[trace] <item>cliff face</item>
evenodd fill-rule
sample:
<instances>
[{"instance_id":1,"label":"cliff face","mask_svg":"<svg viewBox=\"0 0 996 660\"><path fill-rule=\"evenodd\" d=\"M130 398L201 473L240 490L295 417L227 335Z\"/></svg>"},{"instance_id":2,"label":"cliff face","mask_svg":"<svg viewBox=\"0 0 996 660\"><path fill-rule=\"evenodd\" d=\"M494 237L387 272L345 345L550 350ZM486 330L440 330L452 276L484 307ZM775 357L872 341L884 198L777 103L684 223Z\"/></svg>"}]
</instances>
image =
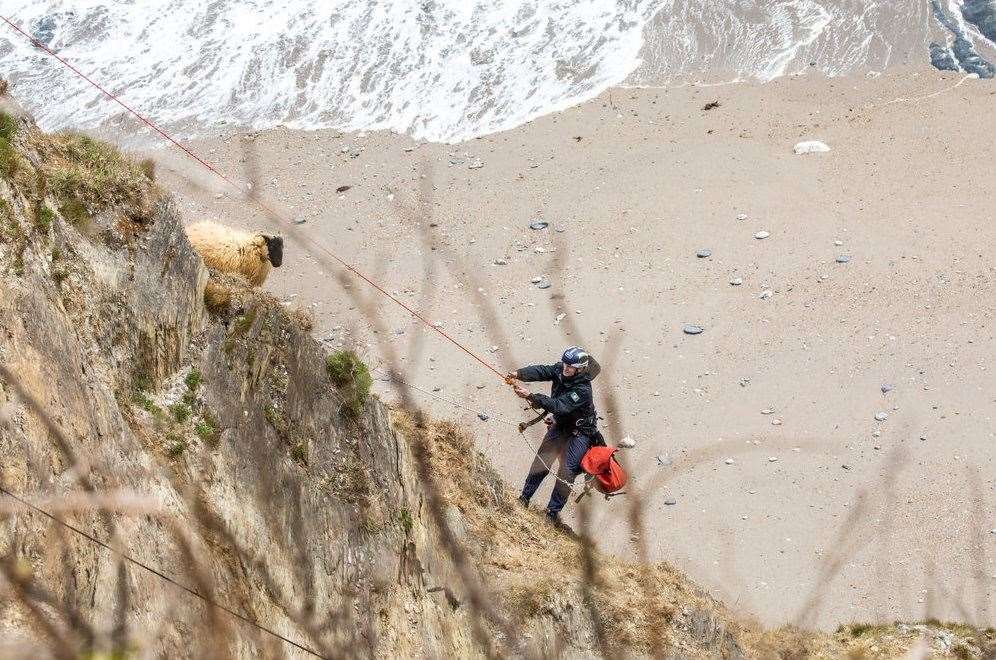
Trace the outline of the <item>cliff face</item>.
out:
<instances>
[{"instance_id":1,"label":"cliff face","mask_svg":"<svg viewBox=\"0 0 996 660\"><path fill-rule=\"evenodd\" d=\"M324 656L459 657L486 655L639 655L662 643L673 657L752 657L790 652L832 657L845 649L878 645L872 655L910 646L921 631L889 629L834 638L788 631L766 634L739 620L665 564L642 568L596 555L597 576L582 579L586 556L580 544L520 508L461 430L390 410L327 364L327 354L308 332L308 323L269 297L212 274L212 281L234 292L227 307L208 311L203 302L209 275L188 244L172 200L153 183L151 168L127 161L112 149L79 136L44 136L26 120L0 114L0 359L66 436L55 436L8 382L0 380L2 486L199 593ZM2 496L0 629L6 655L111 652L184 657L307 657L307 653L230 615ZM986 636L965 630L949 635L972 654L980 654Z\"/></svg>"},{"instance_id":2,"label":"cliff face","mask_svg":"<svg viewBox=\"0 0 996 660\"><path fill-rule=\"evenodd\" d=\"M439 655L468 652L467 641L444 595L430 596L425 590L448 576L436 558L407 446L391 429L387 409L373 400L353 419L326 373L324 354L302 325L265 294L243 292L236 311L209 317L202 300L208 274L190 247L170 199L145 180L147 208L135 212L114 174L100 192L107 204L81 202L80 217L71 217L65 192L52 181L88 176L91 163L75 163L68 149L19 120L11 140L12 175L0 179L3 239L0 249L0 358L64 431L69 446L61 448L5 382L1 387L8 406L0 440L4 488L30 498L53 495L67 500L88 490L130 493L143 500L127 515L72 515L80 527L185 584L196 585L189 567L193 559L218 601L315 649L340 655L352 651ZM159 632L155 647L170 656L224 652L250 657L270 647L275 641L222 614L204 635L208 611L197 599L130 565L120 569L115 555L55 527L38 514L16 514L3 528L4 547L27 559L33 579L99 629L110 629L116 608L125 608L131 629ZM25 602L5 606L4 626L33 638ZM108 168L132 168L115 154Z\"/></svg>"}]
</instances>

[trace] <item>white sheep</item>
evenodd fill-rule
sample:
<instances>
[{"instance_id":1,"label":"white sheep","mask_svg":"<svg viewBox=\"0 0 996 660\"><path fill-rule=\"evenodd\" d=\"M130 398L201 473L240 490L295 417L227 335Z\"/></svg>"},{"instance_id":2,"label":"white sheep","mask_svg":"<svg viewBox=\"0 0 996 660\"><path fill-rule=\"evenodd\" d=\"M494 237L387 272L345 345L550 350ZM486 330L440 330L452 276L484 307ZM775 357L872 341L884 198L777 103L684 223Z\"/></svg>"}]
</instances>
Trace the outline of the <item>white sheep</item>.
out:
<instances>
[{"instance_id":1,"label":"white sheep","mask_svg":"<svg viewBox=\"0 0 996 660\"><path fill-rule=\"evenodd\" d=\"M259 286L264 283L272 267L280 267L282 263L283 249L283 239L279 236L273 236L258 232L250 233L209 221L203 221L184 227L191 244L209 268L222 272L241 276L252 286Z\"/></svg>"}]
</instances>

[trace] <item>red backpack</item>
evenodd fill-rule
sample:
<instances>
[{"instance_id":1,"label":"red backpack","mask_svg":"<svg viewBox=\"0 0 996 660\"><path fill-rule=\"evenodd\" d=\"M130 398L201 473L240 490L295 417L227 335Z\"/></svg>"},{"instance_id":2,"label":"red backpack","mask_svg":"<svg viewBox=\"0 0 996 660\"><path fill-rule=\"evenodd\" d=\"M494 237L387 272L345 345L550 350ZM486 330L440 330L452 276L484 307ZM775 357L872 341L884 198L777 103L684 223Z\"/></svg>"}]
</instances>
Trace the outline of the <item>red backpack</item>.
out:
<instances>
[{"instance_id":1,"label":"red backpack","mask_svg":"<svg viewBox=\"0 0 996 660\"><path fill-rule=\"evenodd\" d=\"M585 454L581 462L581 467L585 472L594 476L595 487L604 494L611 494L623 488L627 481L627 475L613 455L618 449L607 446L596 446L590 448Z\"/></svg>"}]
</instances>

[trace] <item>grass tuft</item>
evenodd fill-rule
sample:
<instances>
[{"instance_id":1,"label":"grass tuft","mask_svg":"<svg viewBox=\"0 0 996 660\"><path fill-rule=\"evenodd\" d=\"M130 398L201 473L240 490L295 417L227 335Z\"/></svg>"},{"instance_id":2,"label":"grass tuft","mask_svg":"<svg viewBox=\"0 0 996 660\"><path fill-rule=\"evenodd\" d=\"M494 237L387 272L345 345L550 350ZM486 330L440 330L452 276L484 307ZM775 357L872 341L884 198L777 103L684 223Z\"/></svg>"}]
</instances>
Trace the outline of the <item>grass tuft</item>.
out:
<instances>
[{"instance_id":1,"label":"grass tuft","mask_svg":"<svg viewBox=\"0 0 996 660\"><path fill-rule=\"evenodd\" d=\"M187 449L188 445L186 439L179 435L171 433L167 436L167 440L165 450L168 455L172 457L178 457Z\"/></svg>"},{"instance_id":2,"label":"grass tuft","mask_svg":"<svg viewBox=\"0 0 996 660\"><path fill-rule=\"evenodd\" d=\"M373 381L368 368L353 351L345 350L340 350L329 355L326 360L326 366L327 372L332 382L339 390L344 399L343 409L349 416L358 417L362 412L364 404L369 395L371 386Z\"/></svg>"},{"instance_id":3,"label":"grass tuft","mask_svg":"<svg viewBox=\"0 0 996 660\"><path fill-rule=\"evenodd\" d=\"M7 179L12 179L18 170L18 158L12 142L17 132L18 127L16 119L6 112L0 112L0 175Z\"/></svg>"},{"instance_id":4,"label":"grass tuft","mask_svg":"<svg viewBox=\"0 0 996 660\"><path fill-rule=\"evenodd\" d=\"M194 430L197 436L203 441L210 444L214 444L216 440L217 429L206 419L199 419L194 426Z\"/></svg>"},{"instance_id":5,"label":"grass tuft","mask_svg":"<svg viewBox=\"0 0 996 660\"><path fill-rule=\"evenodd\" d=\"M50 170L50 189L63 205L74 201L82 208L76 208L74 217L81 218L85 217L81 210L89 217L114 204L125 204L130 216L137 220L144 220L152 213L148 195L148 179L142 167L121 154L116 147L82 134L67 132L59 134L53 138L53 143L62 161Z\"/></svg>"},{"instance_id":6,"label":"grass tuft","mask_svg":"<svg viewBox=\"0 0 996 660\"><path fill-rule=\"evenodd\" d=\"M0 111L0 140L11 142L17 134L18 128L17 120L11 115L9 113Z\"/></svg>"},{"instance_id":7,"label":"grass tuft","mask_svg":"<svg viewBox=\"0 0 996 660\"><path fill-rule=\"evenodd\" d=\"M171 405L170 410L176 422L182 424L189 420L192 414L190 406L183 402L178 402Z\"/></svg>"},{"instance_id":8,"label":"grass tuft","mask_svg":"<svg viewBox=\"0 0 996 660\"><path fill-rule=\"evenodd\" d=\"M55 215L54 211L45 204L43 203L39 203L36 208L35 219L35 223L39 230L46 232L50 229L54 221Z\"/></svg>"},{"instance_id":9,"label":"grass tuft","mask_svg":"<svg viewBox=\"0 0 996 660\"><path fill-rule=\"evenodd\" d=\"M196 369L192 369L185 378L184 381L188 389L192 392L196 391L203 382L202 374Z\"/></svg>"}]
</instances>

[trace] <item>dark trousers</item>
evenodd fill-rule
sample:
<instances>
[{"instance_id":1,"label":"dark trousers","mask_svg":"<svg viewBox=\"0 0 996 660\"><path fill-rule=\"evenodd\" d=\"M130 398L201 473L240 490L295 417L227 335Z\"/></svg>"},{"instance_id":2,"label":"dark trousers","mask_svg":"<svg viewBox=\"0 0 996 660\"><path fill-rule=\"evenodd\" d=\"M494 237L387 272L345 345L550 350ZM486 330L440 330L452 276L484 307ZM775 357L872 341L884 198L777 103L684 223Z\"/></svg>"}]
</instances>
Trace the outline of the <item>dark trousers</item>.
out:
<instances>
[{"instance_id":1,"label":"dark trousers","mask_svg":"<svg viewBox=\"0 0 996 660\"><path fill-rule=\"evenodd\" d=\"M582 471L580 465L582 458L592 444L589 437L581 433L563 432L554 424L548 430L532 463L522 491L522 498L528 501L533 495L549 472L548 466L552 466L556 459L560 461L557 473L558 480L553 490L547 509L549 514L557 514L565 505L570 493L569 486Z\"/></svg>"}]
</instances>

